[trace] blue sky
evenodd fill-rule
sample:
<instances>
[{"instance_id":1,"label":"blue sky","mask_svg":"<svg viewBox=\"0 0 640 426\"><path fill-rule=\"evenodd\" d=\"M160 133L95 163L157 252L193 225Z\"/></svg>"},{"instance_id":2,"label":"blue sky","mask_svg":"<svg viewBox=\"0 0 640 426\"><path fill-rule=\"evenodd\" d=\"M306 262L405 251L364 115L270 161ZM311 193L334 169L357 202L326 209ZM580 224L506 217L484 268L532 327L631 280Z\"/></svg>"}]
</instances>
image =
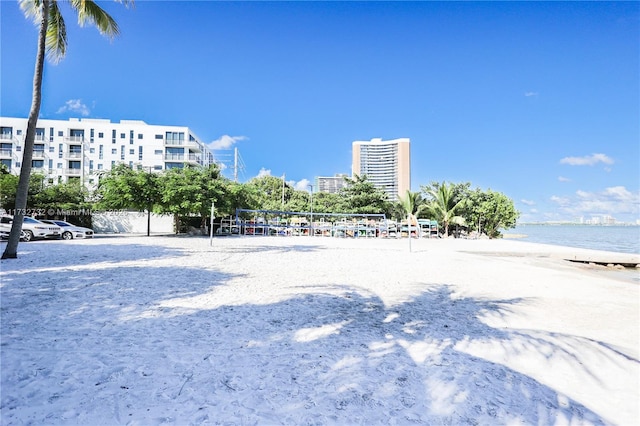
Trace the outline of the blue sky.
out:
<instances>
[{"instance_id":1,"label":"blue sky","mask_svg":"<svg viewBox=\"0 0 640 426\"><path fill-rule=\"evenodd\" d=\"M121 35L110 43L91 27L80 28L65 4L69 46L64 61L46 65L41 118L59 119L82 117L143 120L150 124L186 125L208 144L237 146L245 166L242 181L266 172L304 187L316 177L351 172L351 144L355 140L411 138L412 190L434 181L471 182L472 186L503 192L515 201L523 221L569 220L607 214L620 221L635 222L640 216L640 2L207 2L138 1L132 10L112 1L99 3L120 23ZM1 1L1 77L0 111L3 116L27 117L29 111L37 31L32 22L25 19L16 1Z\"/></svg>"}]
</instances>

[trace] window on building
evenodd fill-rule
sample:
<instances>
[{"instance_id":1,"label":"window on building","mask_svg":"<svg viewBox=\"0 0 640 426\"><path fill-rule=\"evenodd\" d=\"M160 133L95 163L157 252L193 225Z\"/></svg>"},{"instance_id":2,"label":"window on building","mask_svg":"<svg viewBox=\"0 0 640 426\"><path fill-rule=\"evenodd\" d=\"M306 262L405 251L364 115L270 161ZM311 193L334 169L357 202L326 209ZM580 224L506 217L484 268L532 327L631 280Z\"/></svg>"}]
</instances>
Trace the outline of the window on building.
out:
<instances>
[{"instance_id":1,"label":"window on building","mask_svg":"<svg viewBox=\"0 0 640 426\"><path fill-rule=\"evenodd\" d=\"M0 159L0 164L1 164L8 168L7 169L11 170L12 159Z\"/></svg>"},{"instance_id":2,"label":"window on building","mask_svg":"<svg viewBox=\"0 0 640 426\"><path fill-rule=\"evenodd\" d=\"M56 165L57 169L62 169L63 163L57 163Z\"/></svg>"},{"instance_id":3,"label":"window on building","mask_svg":"<svg viewBox=\"0 0 640 426\"><path fill-rule=\"evenodd\" d=\"M16 151L19 152L22 150L22 147L18 145L17 147L16 145Z\"/></svg>"},{"instance_id":4,"label":"window on building","mask_svg":"<svg viewBox=\"0 0 640 426\"><path fill-rule=\"evenodd\" d=\"M93 148L90 148L90 154L95 154L95 148L91 147Z\"/></svg>"},{"instance_id":5,"label":"window on building","mask_svg":"<svg viewBox=\"0 0 640 426\"><path fill-rule=\"evenodd\" d=\"M40 141L44 141L45 139L45 129L43 128L36 128L35 135L35 140Z\"/></svg>"},{"instance_id":6,"label":"window on building","mask_svg":"<svg viewBox=\"0 0 640 426\"><path fill-rule=\"evenodd\" d=\"M130 144L134 144L134 132L132 129L130 132Z\"/></svg>"},{"instance_id":7,"label":"window on building","mask_svg":"<svg viewBox=\"0 0 640 426\"><path fill-rule=\"evenodd\" d=\"M112 131L112 143L115 144L116 142L116 131L114 128Z\"/></svg>"},{"instance_id":8,"label":"window on building","mask_svg":"<svg viewBox=\"0 0 640 426\"><path fill-rule=\"evenodd\" d=\"M62 131L58 131L58 137L62 137L64 136L64 132Z\"/></svg>"},{"instance_id":9,"label":"window on building","mask_svg":"<svg viewBox=\"0 0 640 426\"><path fill-rule=\"evenodd\" d=\"M141 146L139 146L138 153L138 160L141 161L143 160L143 147Z\"/></svg>"},{"instance_id":10,"label":"window on building","mask_svg":"<svg viewBox=\"0 0 640 426\"><path fill-rule=\"evenodd\" d=\"M48 162L48 167L49 169L53 169L53 159L49 159Z\"/></svg>"},{"instance_id":11,"label":"window on building","mask_svg":"<svg viewBox=\"0 0 640 426\"><path fill-rule=\"evenodd\" d=\"M54 137L54 128L50 128L49 137L50 137L50 141L53 141Z\"/></svg>"},{"instance_id":12,"label":"window on building","mask_svg":"<svg viewBox=\"0 0 640 426\"><path fill-rule=\"evenodd\" d=\"M93 171L94 167L94 160L89 160L89 170L92 171Z\"/></svg>"},{"instance_id":13,"label":"window on building","mask_svg":"<svg viewBox=\"0 0 640 426\"><path fill-rule=\"evenodd\" d=\"M154 170L162 170L163 166L161 165L154 165Z\"/></svg>"},{"instance_id":14,"label":"window on building","mask_svg":"<svg viewBox=\"0 0 640 426\"><path fill-rule=\"evenodd\" d=\"M44 168L44 160L43 160L37 159L39 160L32 160L32 168Z\"/></svg>"},{"instance_id":15,"label":"window on building","mask_svg":"<svg viewBox=\"0 0 640 426\"><path fill-rule=\"evenodd\" d=\"M103 165L104 164L100 163L97 165L97 169L99 170L103 170Z\"/></svg>"},{"instance_id":16,"label":"window on building","mask_svg":"<svg viewBox=\"0 0 640 426\"><path fill-rule=\"evenodd\" d=\"M155 137L156 140L161 140L163 139L163 135L161 134L156 134Z\"/></svg>"},{"instance_id":17,"label":"window on building","mask_svg":"<svg viewBox=\"0 0 640 426\"><path fill-rule=\"evenodd\" d=\"M102 138L104 137L104 133L103 132L99 132L98 134L98 138Z\"/></svg>"},{"instance_id":18,"label":"window on building","mask_svg":"<svg viewBox=\"0 0 640 426\"><path fill-rule=\"evenodd\" d=\"M21 162L16 162L16 168L20 168L21 166Z\"/></svg>"},{"instance_id":19,"label":"window on building","mask_svg":"<svg viewBox=\"0 0 640 426\"><path fill-rule=\"evenodd\" d=\"M99 159L103 159L103 145L99 145Z\"/></svg>"},{"instance_id":20,"label":"window on building","mask_svg":"<svg viewBox=\"0 0 640 426\"><path fill-rule=\"evenodd\" d=\"M18 136L21 135L22 135L22 130L17 130L16 133Z\"/></svg>"},{"instance_id":21,"label":"window on building","mask_svg":"<svg viewBox=\"0 0 640 426\"><path fill-rule=\"evenodd\" d=\"M120 133L120 137L121 139L125 139L126 138L126 134L124 133Z\"/></svg>"},{"instance_id":22,"label":"window on building","mask_svg":"<svg viewBox=\"0 0 640 426\"><path fill-rule=\"evenodd\" d=\"M121 147L120 154L121 160L125 160L125 147L123 144Z\"/></svg>"},{"instance_id":23,"label":"window on building","mask_svg":"<svg viewBox=\"0 0 640 426\"><path fill-rule=\"evenodd\" d=\"M64 144L60 143L58 149L59 147L58 158L63 158L63 145Z\"/></svg>"},{"instance_id":24,"label":"window on building","mask_svg":"<svg viewBox=\"0 0 640 426\"><path fill-rule=\"evenodd\" d=\"M0 137L3 139L12 139L13 135L13 127L3 126L1 127L0 128Z\"/></svg>"},{"instance_id":25,"label":"window on building","mask_svg":"<svg viewBox=\"0 0 640 426\"><path fill-rule=\"evenodd\" d=\"M130 155L134 155L135 153L135 149L130 149L129 152Z\"/></svg>"},{"instance_id":26,"label":"window on building","mask_svg":"<svg viewBox=\"0 0 640 426\"><path fill-rule=\"evenodd\" d=\"M133 169L133 161L129 161L129 168Z\"/></svg>"},{"instance_id":27,"label":"window on building","mask_svg":"<svg viewBox=\"0 0 640 426\"><path fill-rule=\"evenodd\" d=\"M163 150L155 150L154 153L156 155L161 155L163 154Z\"/></svg>"},{"instance_id":28,"label":"window on building","mask_svg":"<svg viewBox=\"0 0 640 426\"><path fill-rule=\"evenodd\" d=\"M49 153L53 153L55 152L55 148L54 146L50 146L49 149Z\"/></svg>"},{"instance_id":29,"label":"window on building","mask_svg":"<svg viewBox=\"0 0 640 426\"><path fill-rule=\"evenodd\" d=\"M90 129L90 142L93 143L94 141L94 129Z\"/></svg>"},{"instance_id":30,"label":"window on building","mask_svg":"<svg viewBox=\"0 0 640 426\"><path fill-rule=\"evenodd\" d=\"M112 148L111 152L113 156L114 155L117 155L117 148Z\"/></svg>"},{"instance_id":31,"label":"window on building","mask_svg":"<svg viewBox=\"0 0 640 426\"><path fill-rule=\"evenodd\" d=\"M143 134L138 134L138 136L137 134L138 140L142 140L143 138Z\"/></svg>"}]
</instances>

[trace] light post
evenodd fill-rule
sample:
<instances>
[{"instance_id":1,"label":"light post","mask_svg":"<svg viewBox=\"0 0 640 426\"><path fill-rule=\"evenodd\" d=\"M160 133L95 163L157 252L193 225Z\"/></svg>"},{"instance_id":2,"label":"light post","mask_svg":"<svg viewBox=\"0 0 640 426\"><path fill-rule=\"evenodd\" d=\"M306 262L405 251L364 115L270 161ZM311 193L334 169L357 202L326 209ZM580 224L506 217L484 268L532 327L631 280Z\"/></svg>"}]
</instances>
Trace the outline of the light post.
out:
<instances>
[{"instance_id":1,"label":"light post","mask_svg":"<svg viewBox=\"0 0 640 426\"><path fill-rule=\"evenodd\" d=\"M308 185L308 186L310 189L310 213L311 219L310 226L310 235L312 236L314 235L313 222L313 185Z\"/></svg>"},{"instance_id":2,"label":"light post","mask_svg":"<svg viewBox=\"0 0 640 426\"><path fill-rule=\"evenodd\" d=\"M151 166L143 166L140 164L138 164L138 168L146 173L145 180L146 191L155 191L155 188L150 189L149 186L153 185L151 181L153 179L152 174L153 174ZM147 236L150 236L151 214L151 210L153 205L151 195L150 193L147 193Z\"/></svg>"}]
</instances>

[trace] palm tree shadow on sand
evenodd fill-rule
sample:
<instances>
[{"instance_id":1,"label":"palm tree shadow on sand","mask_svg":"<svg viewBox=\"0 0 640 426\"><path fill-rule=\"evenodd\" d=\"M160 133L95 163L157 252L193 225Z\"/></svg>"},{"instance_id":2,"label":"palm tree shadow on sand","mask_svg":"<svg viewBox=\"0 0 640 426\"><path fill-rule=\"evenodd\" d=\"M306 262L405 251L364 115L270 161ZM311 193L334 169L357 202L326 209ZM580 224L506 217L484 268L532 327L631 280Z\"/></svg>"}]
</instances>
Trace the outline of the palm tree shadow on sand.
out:
<instances>
[{"instance_id":1,"label":"palm tree shadow on sand","mask_svg":"<svg viewBox=\"0 0 640 426\"><path fill-rule=\"evenodd\" d=\"M388 308L379 298L362 296L351 289L339 296L335 295L336 288L264 306L245 305L197 314L224 316L224 323L239 321L243 331L234 330L228 336L218 335L216 341L222 340L234 347L233 368L224 371L216 382L219 391L235 393L241 406L243 400L254 400L245 420L285 419L306 424L322 423L361 424L374 421L427 424L481 424L512 423L539 424L568 423L607 424L609 420L560 392L528 375L471 353L464 349L474 342L488 342L509 348L513 341L545 356L569 360L581 375L596 377L581 363L581 356L570 344L581 338L548 333L528 334L522 331L492 328L479 319L486 315L504 315L523 300L483 300L471 298L454 298L449 286L439 284L410 301ZM211 383L211 376L194 374L190 384L194 390ZM220 348L207 357L206 367L214 367L218 356L227 357L228 353ZM603 344L592 341L605 356L621 356ZM267 403L271 417L260 417L265 407L255 400ZM192 394L201 404L206 404L208 396Z\"/></svg>"}]
</instances>

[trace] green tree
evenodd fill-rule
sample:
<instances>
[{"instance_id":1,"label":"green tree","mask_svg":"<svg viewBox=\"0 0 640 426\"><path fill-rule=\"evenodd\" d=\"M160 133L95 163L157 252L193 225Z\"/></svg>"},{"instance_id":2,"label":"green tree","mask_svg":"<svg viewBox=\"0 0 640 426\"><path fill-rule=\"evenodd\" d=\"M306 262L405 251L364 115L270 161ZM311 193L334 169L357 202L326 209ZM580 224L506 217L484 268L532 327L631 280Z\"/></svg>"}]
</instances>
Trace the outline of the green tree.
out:
<instances>
[{"instance_id":1,"label":"green tree","mask_svg":"<svg viewBox=\"0 0 640 426\"><path fill-rule=\"evenodd\" d=\"M500 229L507 229L515 227L519 213L515 208L513 201L504 194L490 190L484 191L478 189L471 193L468 202L469 208L469 223L478 224L478 231L486 233L491 238L500 238L501 234Z\"/></svg>"},{"instance_id":2,"label":"green tree","mask_svg":"<svg viewBox=\"0 0 640 426\"><path fill-rule=\"evenodd\" d=\"M388 199L387 194L383 191L375 187L373 183L369 181L366 175L360 176L356 174L353 178L345 177L347 185L339 191L342 201L341 210L346 213L381 213L390 214L392 210L392 204Z\"/></svg>"},{"instance_id":3,"label":"green tree","mask_svg":"<svg viewBox=\"0 0 640 426\"><path fill-rule=\"evenodd\" d=\"M443 183L432 183L430 186L421 188L427 195L427 204L424 210L430 217L441 223L444 228L444 236L448 238L449 225L453 223L463 223L463 217L457 214L459 209L464 205L466 199L456 192L456 186L451 183L441 182Z\"/></svg>"},{"instance_id":4,"label":"green tree","mask_svg":"<svg viewBox=\"0 0 640 426\"><path fill-rule=\"evenodd\" d=\"M256 196L256 200L257 204L256 208L262 210L275 210L279 211L287 209L287 204L292 197L295 191L292 187L285 182L283 185L283 178L272 176L261 176L252 179L246 184L253 189ZM284 204L283 201L283 193L284 195Z\"/></svg>"},{"instance_id":5,"label":"green tree","mask_svg":"<svg viewBox=\"0 0 640 426\"><path fill-rule=\"evenodd\" d=\"M24 143L22 163L15 202L15 213L8 241L2 259L17 258L17 249L27 202L36 126L39 115L42 96L42 83L45 52L54 63L63 58L66 52L67 43L65 23L57 2L53 0L19 0L20 6L27 18L32 18L39 27L36 60L33 82L32 100ZM82 27L87 21L95 26L101 33L111 38L120 33L117 24L113 18L91 0L78 1L74 0L69 2L77 14L78 22ZM122 0L127 5L131 2L127 0Z\"/></svg>"},{"instance_id":6,"label":"green tree","mask_svg":"<svg viewBox=\"0 0 640 426\"><path fill-rule=\"evenodd\" d=\"M159 208L161 212L173 214L175 219L176 232L180 232L180 217L198 215L201 219L201 227L205 227L210 213L212 203L225 200L227 186L222 182L219 169L216 165L212 165L207 168L176 168L168 170L161 181L162 202Z\"/></svg>"},{"instance_id":7,"label":"green tree","mask_svg":"<svg viewBox=\"0 0 640 426\"><path fill-rule=\"evenodd\" d=\"M91 225L90 215L81 213L84 211L90 211L91 204L88 200L89 196L89 192L85 186L81 184L79 180L73 180L66 183L57 183L59 184L45 183L44 176L41 188L34 196L34 207L41 211L49 218L60 218L67 221L69 215L74 216L73 222L87 227Z\"/></svg>"},{"instance_id":8,"label":"green tree","mask_svg":"<svg viewBox=\"0 0 640 426\"><path fill-rule=\"evenodd\" d=\"M340 206L341 204L341 200L340 195L335 193L321 192L316 192L313 196L313 200L314 212L321 213L342 213Z\"/></svg>"},{"instance_id":9,"label":"green tree","mask_svg":"<svg viewBox=\"0 0 640 426\"><path fill-rule=\"evenodd\" d=\"M103 175L100 179L96 193L98 209L134 209L140 211L147 211L147 236L150 236L150 219L151 213L161 200L160 183L161 176L148 170L141 169L135 170L124 164L119 164Z\"/></svg>"}]
</instances>

